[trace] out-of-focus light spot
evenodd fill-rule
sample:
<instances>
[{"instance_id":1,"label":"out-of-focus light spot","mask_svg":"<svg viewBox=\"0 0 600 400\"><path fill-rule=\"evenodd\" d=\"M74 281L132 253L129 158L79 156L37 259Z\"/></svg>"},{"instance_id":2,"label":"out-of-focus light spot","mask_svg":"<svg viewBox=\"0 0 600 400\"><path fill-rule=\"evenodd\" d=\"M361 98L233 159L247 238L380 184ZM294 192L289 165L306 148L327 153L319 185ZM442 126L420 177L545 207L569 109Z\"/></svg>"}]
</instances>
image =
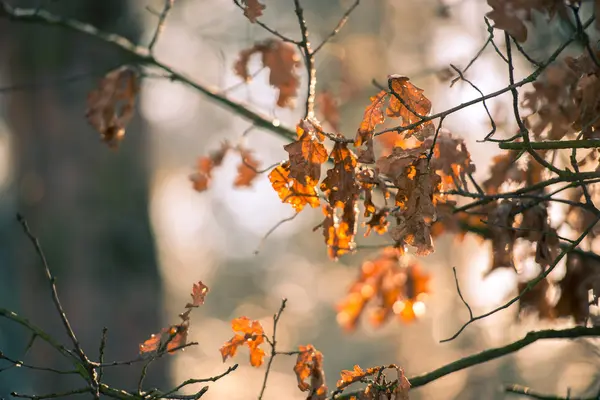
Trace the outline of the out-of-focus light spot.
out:
<instances>
[{"instance_id":1,"label":"out-of-focus light spot","mask_svg":"<svg viewBox=\"0 0 600 400\"><path fill-rule=\"evenodd\" d=\"M276 127L279 127L280 125L280 121L278 119L274 119L272 122L272 125Z\"/></svg>"},{"instance_id":2,"label":"out-of-focus light spot","mask_svg":"<svg viewBox=\"0 0 600 400\"><path fill-rule=\"evenodd\" d=\"M372 297L375 291L372 285L364 285L361 289L361 294L364 298L368 298Z\"/></svg>"},{"instance_id":3,"label":"out-of-focus light spot","mask_svg":"<svg viewBox=\"0 0 600 400\"><path fill-rule=\"evenodd\" d=\"M393 311L395 314L399 314L403 311L406 306L405 302L399 300L395 302L392 307Z\"/></svg>"},{"instance_id":4,"label":"out-of-focus light spot","mask_svg":"<svg viewBox=\"0 0 600 400\"><path fill-rule=\"evenodd\" d=\"M426 305L422 301L418 301L414 303L413 303L412 307L414 314L418 317L422 317L426 312Z\"/></svg>"},{"instance_id":5,"label":"out-of-focus light spot","mask_svg":"<svg viewBox=\"0 0 600 400\"><path fill-rule=\"evenodd\" d=\"M140 102L140 108L141 112L146 119L152 122L161 123L170 122L168 123L186 124L195 118L195 111L199 106L199 98L195 93L184 86L180 85L175 85L171 82L167 80L146 80L144 84L143 93Z\"/></svg>"},{"instance_id":6,"label":"out-of-focus light spot","mask_svg":"<svg viewBox=\"0 0 600 400\"><path fill-rule=\"evenodd\" d=\"M488 246L484 246L479 252L475 252L471 255L470 260L472 267L469 278L461 280L461 285L467 289L466 292L469 293L467 301L473 306L482 307L486 308L497 305L504 300L513 291L517 284L517 277L514 271L508 268L500 268L495 270L488 276L483 278L484 273L487 272L491 263L491 253Z\"/></svg>"}]
</instances>

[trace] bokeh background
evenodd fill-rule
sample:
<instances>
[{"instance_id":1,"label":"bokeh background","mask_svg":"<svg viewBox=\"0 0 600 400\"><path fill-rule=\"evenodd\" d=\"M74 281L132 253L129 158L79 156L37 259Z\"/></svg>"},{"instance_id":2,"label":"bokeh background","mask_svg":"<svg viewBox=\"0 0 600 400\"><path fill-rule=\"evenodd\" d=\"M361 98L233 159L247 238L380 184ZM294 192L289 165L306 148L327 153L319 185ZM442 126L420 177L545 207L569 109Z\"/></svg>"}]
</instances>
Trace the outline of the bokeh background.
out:
<instances>
[{"instance_id":1,"label":"bokeh background","mask_svg":"<svg viewBox=\"0 0 600 400\"><path fill-rule=\"evenodd\" d=\"M153 364L146 385L167 387L186 379L218 375L234 362L241 363L237 372L213 384L204 398L237 400L257 398L265 368L250 368L245 349L232 361L222 362L218 348L232 336L229 320L242 315L261 320L267 330L283 296L289 304L279 324L278 341L281 350L311 343L324 353L329 387L333 387L342 370L397 362L411 377L469 354L516 340L530 329L564 326L570 321L549 323L526 317L517 323L515 307L472 325L452 343L439 344L469 318L455 291L452 267L456 267L464 295L477 313L491 309L515 294L517 275L501 269L484 278L489 265L489 245L468 236L462 243L447 235L436 241L436 253L420 261L433 278L424 316L410 324L393 320L378 331L364 323L353 334L345 333L336 323L335 307L358 274L360 263L378 250L364 250L335 262L328 260L321 234L311 230L322 219L320 209L303 211L299 217L281 226L261 244L264 234L281 219L294 215L290 205L281 204L264 173L247 189L232 188L238 161L232 154L215 173L209 191L196 193L188 179L198 157L218 148L223 140L246 145L265 167L286 158L282 139L262 129L249 129L252 125L182 84L155 77L144 79L135 119L118 151L108 150L85 120L85 98L107 71L129 61L127 55L96 39L54 27L26 25L0 20L0 306L15 310L65 342L38 257L14 217L20 211L39 238L58 281L59 291L77 336L92 357L97 355L102 328L108 327L107 360L135 359L139 343L164 326L175 323L193 283L202 280L211 288L205 305L193 313L190 339L200 344ZM472 88L459 82L451 88L438 74L451 63L464 68L488 37L483 18L488 6L481 0L363 0L342 32L317 56L318 90L329 89L341 99L341 132L353 136L369 97L376 92L371 80L383 82L390 73L406 75L427 93L437 112L478 96ZM292 128L302 115L301 107L291 110L275 108L276 91L268 85L267 71L260 72L249 85L241 85L232 68L239 51L270 35L247 21L231 0L177 0L156 48L157 58ZM583 395L597 391L600 359L594 341L538 343L512 355L446 377L410 393L412 399L503 399L502 384L520 383L549 393ZM42 6L60 14L86 21L145 45L151 38L158 20L150 10L162 10L161 0L23 0L10 3L24 7ZM444 125L467 142L480 179L485 177L491 159L498 151L493 145L477 143L491 129L483 106L477 105L447 118ZM14 368L0 372L0 399L13 391L36 395L80 386L71 377ZM24 357L29 335L8 321L0 320L0 351L33 364L66 368L64 361L38 340ZM314 44L328 35L352 0L302 0ZM486 94L508 84L506 65L488 48L466 75ZM276 358L265 399L303 399L292 370L294 358ZM262 21L288 36L300 37L292 0L263 0L268 7ZM545 25L525 45L532 56L542 60L569 31L559 24ZM106 381L127 390L136 388L140 365L107 369ZM502 132L513 133L508 97L499 97L488 103ZM390 239L358 237L359 243L376 244ZM518 75L531 72L526 62L518 60Z\"/></svg>"}]
</instances>

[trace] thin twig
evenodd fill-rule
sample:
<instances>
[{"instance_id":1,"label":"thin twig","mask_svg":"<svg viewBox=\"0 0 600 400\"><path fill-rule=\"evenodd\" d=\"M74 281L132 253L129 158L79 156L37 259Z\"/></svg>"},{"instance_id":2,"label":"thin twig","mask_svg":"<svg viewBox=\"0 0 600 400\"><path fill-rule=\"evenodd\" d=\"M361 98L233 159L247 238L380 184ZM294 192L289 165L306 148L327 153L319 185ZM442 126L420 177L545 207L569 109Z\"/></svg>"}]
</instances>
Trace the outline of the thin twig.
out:
<instances>
[{"instance_id":1,"label":"thin twig","mask_svg":"<svg viewBox=\"0 0 600 400\"><path fill-rule=\"evenodd\" d=\"M311 44L308 37L308 30L304 15L304 11L300 4L300 0L294 0L295 10L300 28L302 39L298 46L303 53L306 67L308 80L307 87L307 96L305 104L305 110L304 119L311 119L314 117L314 113L316 89L316 71L314 55L313 51L311 49Z\"/></svg>"},{"instance_id":2,"label":"thin twig","mask_svg":"<svg viewBox=\"0 0 600 400\"><path fill-rule=\"evenodd\" d=\"M556 258L551 265L536 278L528 282L525 288L516 296L502 305L488 312L475 317L470 318L455 334L448 338L440 341L441 343L453 340L461 334L470 324L488 317L500 311L508 308L515 303L520 300L522 296L532 290L538 283L544 279L553 271L556 266L565 255L577 247L579 244L588 234L600 220L600 216L598 216L583 232L575 241L562 249L561 253Z\"/></svg>"},{"instance_id":3,"label":"thin twig","mask_svg":"<svg viewBox=\"0 0 600 400\"><path fill-rule=\"evenodd\" d=\"M11 395L12 397L21 398L25 398L33 400L39 400L55 398L60 398L72 396L78 394L89 393L91 388L81 388L65 392L59 393L54 393L43 395L31 395L21 394L16 392L12 392Z\"/></svg>"},{"instance_id":4,"label":"thin twig","mask_svg":"<svg viewBox=\"0 0 600 400\"><path fill-rule=\"evenodd\" d=\"M175 0L165 0L163 10L158 17L158 22L155 31L151 40L148 46L148 50L152 53L155 46L158 40L164 29L167 17L173 6Z\"/></svg>"},{"instance_id":5,"label":"thin twig","mask_svg":"<svg viewBox=\"0 0 600 400\"><path fill-rule=\"evenodd\" d=\"M234 371L238 368L238 364L234 364L234 365L230 367L224 372L218 375L209 378L195 379L189 379L183 382L179 385L173 389L165 393L160 395L159 398L164 398L177 392L186 386L193 384L211 382L215 382L220 379Z\"/></svg>"},{"instance_id":6,"label":"thin twig","mask_svg":"<svg viewBox=\"0 0 600 400\"><path fill-rule=\"evenodd\" d=\"M261 239L260 243L259 244L254 252L255 255L259 254L260 250L262 247L267 238L277 229L283 224L287 222L289 222L295 219L299 214L300 213L296 213L291 216L283 219L277 222L273 227L269 229Z\"/></svg>"},{"instance_id":7,"label":"thin twig","mask_svg":"<svg viewBox=\"0 0 600 400\"><path fill-rule=\"evenodd\" d=\"M504 388L504 392L511 394L515 394L528 397L533 399L542 400L596 400L599 398L597 396L589 397L574 397L567 395L566 397L562 396L549 395L540 393L533 390L527 387L519 385L513 384L515 385L509 385Z\"/></svg>"},{"instance_id":8,"label":"thin twig","mask_svg":"<svg viewBox=\"0 0 600 400\"><path fill-rule=\"evenodd\" d=\"M64 311L56 290L55 279L51 272L45 256L42 250L38 240L31 232L26 220L19 214L17 214L17 220L22 226L23 230L34 246L44 268L50 286L53 302L59 314L60 318L67 333L72 342L79 357L84 364L89 364L89 360L83 351L76 337Z\"/></svg>"},{"instance_id":9,"label":"thin twig","mask_svg":"<svg viewBox=\"0 0 600 400\"><path fill-rule=\"evenodd\" d=\"M472 310L470 306L464 298L462 293L460 289L459 281L458 280L456 271L456 267L453 267L453 272L456 286L457 292L461 300L468 310L470 319L473 319L473 314Z\"/></svg>"},{"instance_id":10,"label":"thin twig","mask_svg":"<svg viewBox=\"0 0 600 400\"><path fill-rule=\"evenodd\" d=\"M322 42L314 49L313 54L315 54L326 44L331 41L331 39L339 33L344 26L348 20L351 14L354 10L359 4L361 0L356 0L347 10L343 15L336 26Z\"/></svg>"},{"instance_id":11,"label":"thin twig","mask_svg":"<svg viewBox=\"0 0 600 400\"><path fill-rule=\"evenodd\" d=\"M263 382L259 396L258 395L258 400L262 400L264 393L266 389L267 383L273 360L277 355L282 353L277 353L276 348L277 343L276 338L277 326L280 318L285 308L287 302L287 298L283 298L278 312L273 316L273 329L272 340L268 341L271 347L271 355L267 364L264 377Z\"/></svg>"}]
</instances>

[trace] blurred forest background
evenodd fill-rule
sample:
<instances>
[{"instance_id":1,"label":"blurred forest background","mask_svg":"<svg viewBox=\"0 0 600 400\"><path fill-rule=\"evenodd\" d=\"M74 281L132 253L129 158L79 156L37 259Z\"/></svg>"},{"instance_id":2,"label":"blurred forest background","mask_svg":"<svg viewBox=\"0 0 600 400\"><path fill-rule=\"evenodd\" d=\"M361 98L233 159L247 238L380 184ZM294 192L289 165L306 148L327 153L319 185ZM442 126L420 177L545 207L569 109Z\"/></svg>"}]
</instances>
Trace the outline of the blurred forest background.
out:
<instances>
[{"instance_id":1,"label":"blurred forest background","mask_svg":"<svg viewBox=\"0 0 600 400\"><path fill-rule=\"evenodd\" d=\"M57 279L66 312L85 349L95 356L103 326L108 328L107 360L134 359L139 343L173 320L187 300L192 283L202 279L212 290L191 326L190 339L201 344L153 364L147 383L150 387L215 375L225 370L218 348L231 337L230 319L243 315L262 321L267 330L283 296L289 299L277 335L281 350L310 343L323 352L329 386L333 386L343 368L398 363L411 377L471 353L513 341L531 329L551 326L528 317L515 324L516 306L473 325L451 343L439 344L468 318L455 289L452 267L456 265L465 296L477 313L492 308L511 295L517 275L504 269L483 277L490 264L489 247L468 236L461 243L446 235L436 242L436 253L420 261L433 278L424 316L409 325L396 320L377 330L364 323L355 333L345 333L336 323L335 307L359 271L360 263L377 250L363 250L336 263L328 260L322 236L311 229L320 222L321 210L308 211L280 227L261 244L261 239L275 223L294 214L291 206L281 203L264 173L249 189L232 189L238 159L229 156L215 174L211 190L195 193L188 178L198 157L216 149L226 139L253 149L263 168L284 159L283 140L257 128L246 132L251 125L188 87L155 77L144 79L137 115L118 151L110 151L84 119L86 95L106 72L128 61L116 49L91 38L53 27L24 25L0 20L0 304L27 317L62 339L64 335L35 252L14 217L22 212L42 243ZM450 62L463 68L487 39L485 0L367 0L356 9L343 31L317 56L318 90L330 89L341 102L341 132L353 137L369 97L376 92L371 80L383 82L388 74L405 74L427 93L437 112L475 97L477 92L460 82L451 88L438 77ZM264 70L245 86L232 70L239 51L270 35L259 27L249 23L231 0L177 0L156 48L156 57L293 128L303 111L274 109L275 95ZM545 342L476 368L457 372L411 393L411 399L504 399L500 384L521 383L552 393L591 393L600 378L600 355L590 342ZM45 8L121 34L137 43L148 44L158 19L146 9L162 10L163 0L21 0L13 5ZM485 177L496 146L476 142L489 131L488 119L481 104L450 116L443 125L466 140L480 178ZM241 354L239 370L213 385L203 399L250 399L258 394L264 370L250 367ZM0 398L14 391L36 394L65 389L71 378L14 369L0 373ZM302 0L308 25L315 42L326 36L352 2L348 0ZM486 93L507 85L506 67L489 48L466 75ZM277 358L266 394L266 399L303 399L292 370L293 359ZM300 36L291 0L264 0L268 7L262 21L290 37ZM30 337L6 320L0 320L0 348L20 359ZM568 31L554 25L526 42L528 54L542 59ZM107 369L106 381L127 388L136 386L139 366ZM499 96L488 103L502 129L514 131L509 113L510 97ZM26 357L34 364L61 366L51 349L37 342ZM370 237L364 244L382 243L386 239ZM518 73L529 73L527 63L520 63Z\"/></svg>"}]
</instances>

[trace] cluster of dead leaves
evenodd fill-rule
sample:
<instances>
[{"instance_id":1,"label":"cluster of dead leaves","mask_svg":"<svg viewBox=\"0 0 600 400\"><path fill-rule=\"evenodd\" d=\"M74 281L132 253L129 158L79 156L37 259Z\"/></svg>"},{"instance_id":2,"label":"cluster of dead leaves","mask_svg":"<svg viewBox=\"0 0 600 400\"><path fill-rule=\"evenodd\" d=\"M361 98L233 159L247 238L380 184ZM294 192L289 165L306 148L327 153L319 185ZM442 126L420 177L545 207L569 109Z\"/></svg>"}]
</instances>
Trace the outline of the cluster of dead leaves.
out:
<instances>
[{"instance_id":1,"label":"cluster of dead leaves","mask_svg":"<svg viewBox=\"0 0 600 400\"><path fill-rule=\"evenodd\" d=\"M582 132L581 139L595 139L599 138L600 121L597 116L600 111L600 69L587 52L577 58L568 57L547 67L541 77L532 84L535 90L525 93L523 106L532 112L524 121L537 139L559 140L565 138L576 139L575 134ZM596 52L595 58L600 57L600 52Z\"/></svg>"},{"instance_id":2,"label":"cluster of dead leaves","mask_svg":"<svg viewBox=\"0 0 600 400\"><path fill-rule=\"evenodd\" d=\"M410 384L402 369L394 365L370 368L363 370L357 364L353 371L341 370L341 378L337 383L337 391L341 392L350 385L357 382L368 383L355 398L365 400L380 400L387 399L408 400L408 392L410 388ZM298 350L288 354L298 354L293 369L297 379L299 389L303 392L308 392L307 400L326 400L328 393L323 365L324 355L311 344L298 346ZM239 347L246 345L250 350L250 364L255 367L259 367L264 363L265 351L259 347L267 340L262 326L259 321L251 320L246 317L242 317L232 320L232 330L237 333L221 347L220 351L224 362L227 358L235 356ZM397 380L389 380L382 372L387 369L396 369L398 376ZM275 343L274 336L268 343ZM374 375L378 376L374 379L367 379Z\"/></svg>"},{"instance_id":3,"label":"cluster of dead leaves","mask_svg":"<svg viewBox=\"0 0 600 400\"><path fill-rule=\"evenodd\" d=\"M150 338L139 345L139 350L140 354L155 352L159 353L167 351L171 354L182 347L186 345L190 322L190 314L192 310L204 304L205 298L210 289L200 281L193 285L191 296L193 300L185 305L185 311L178 315L182 322L163 329L158 333L150 335Z\"/></svg>"},{"instance_id":4,"label":"cluster of dead leaves","mask_svg":"<svg viewBox=\"0 0 600 400\"><path fill-rule=\"evenodd\" d=\"M251 80L251 75L248 69L248 64L251 58L255 54L260 54L263 68L268 68L270 72L269 77L269 84L279 90L278 98L276 103L280 107L284 107L293 108L300 83L298 69L301 65L300 58L294 45L278 39L269 39L258 43L252 47L241 51L239 57L234 66L234 70L237 75L247 82Z\"/></svg>"},{"instance_id":5,"label":"cluster of dead leaves","mask_svg":"<svg viewBox=\"0 0 600 400\"><path fill-rule=\"evenodd\" d=\"M356 364L352 371L344 369L341 373L341 378L337 384L338 390L342 390L352 384L359 382L367 383L367 386L353 397L357 400L409 400L410 383L404 374L404 370L395 365L368 368L365 370ZM391 369L397 372L397 379L389 379L383 372L387 369Z\"/></svg>"},{"instance_id":6,"label":"cluster of dead leaves","mask_svg":"<svg viewBox=\"0 0 600 400\"><path fill-rule=\"evenodd\" d=\"M492 8L492 11L487 13L487 17L494 21L495 28L504 30L520 42L525 42L527 39L527 29L525 22L531 23L533 11L542 15L546 15L550 20L557 15L564 19L568 19L570 15L568 8L568 4L576 4L580 7L581 1L549 0L487 0L488 5ZM595 4L596 10L600 10L600 1L595 0ZM597 22L597 27L600 27Z\"/></svg>"},{"instance_id":7,"label":"cluster of dead leaves","mask_svg":"<svg viewBox=\"0 0 600 400\"><path fill-rule=\"evenodd\" d=\"M431 102L424 96L423 91L412 84L406 77L394 75L387 80L391 91L382 91L372 98L365 111L354 141L358 156L349 147L349 141L339 134L327 134L315 119L301 120L297 127L297 140L285 146L290 158L275 168L269 175L273 187L283 202L290 203L298 213L307 205L314 207L320 206L320 197L326 201L323 206L324 220L315 229L321 228L330 257L334 259L356 248L355 240L359 219L359 199L363 199L366 236L373 231L379 234L389 233L400 249L410 244L421 256L433 251L430 227L437 220L436 205L448 205L441 193L442 187L451 188L456 180L462 181L475 170L463 141L442 128L434 139L434 124L424 119L431 112ZM399 118L404 138L411 138L412 146L403 140L391 148L391 153L376 158L374 142L375 128L387 118ZM332 164L320 184L322 165L328 161ZM323 142L326 136L335 143L329 153ZM375 205L374 194L380 195L383 205ZM393 193L395 205L387 204ZM334 127L337 120L328 123ZM396 222L390 229L390 221Z\"/></svg>"},{"instance_id":8,"label":"cluster of dead leaves","mask_svg":"<svg viewBox=\"0 0 600 400\"><path fill-rule=\"evenodd\" d=\"M600 261L597 257L583 253L568 253L566 263L566 272L563 278L556 283L547 278L539 282L532 290L520 298L520 311L526 313L536 313L540 318L552 320L556 318L567 317L573 318L576 324L586 324L590 317L590 305L598 305L598 296L600 296ZM551 302L551 292L554 287L558 287L560 294L556 303ZM526 283L519 284L519 290L524 290Z\"/></svg>"},{"instance_id":9,"label":"cluster of dead leaves","mask_svg":"<svg viewBox=\"0 0 600 400\"><path fill-rule=\"evenodd\" d=\"M200 157L197 162L196 171L189 177L193 184L193 188L197 191L202 192L209 188L212 178L212 173L214 169L222 164L223 160L229 151L234 151L239 154L241 161L237 168L238 172L237 176L234 181L234 187L245 187L250 186L257 175L259 171L257 169L260 164L253 156L251 151L239 145L234 147L225 140L219 150L213 152L207 156Z\"/></svg>"},{"instance_id":10,"label":"cluster of dead leaves","mask_svg":"<svg viewBox=\"0 0 600 400\"><path fill-rule=\"evenodd\" d=\"M88 93L87 104L86 117L88 121L100 134L101 138L109 147L114 148L118 147L119 142L124 138L126 127L134 115L136 98L139 91L139 75L137 70L129 66L123 66L107 73L100 82L97 88Z\"/></svg>"},{"instance_id":11,"label":"cluster of dead leaves","mask_svg":"<svg viewBox=\"0 0 600 400\"><path fill-rule=\"evenodd\" d=\"M408 265L403 265L404 261L398 249L390 247L383 250L376 259L364 261L358 278L351 286L346 297L338 306L337 321L344 329L351 330L355 329L360 318L369 303L373 305L370 317L371 324L376 327L381 326L391 315L395 315L401 320L407 322L413 321L424 309L424 301L429 290L429 276L421 270L420 266L415 262L409 261Z\"/></svg>"},{"instance_id":12,"label":"cluster of dead leaves","mask_svg":"<svg viewBox=\"0 0 600 400\"><path fill-rule=\"evenodd\" d=\"M298 351L299 351L294 369L297 379L299 389L304 392L309 392L308 400L326 400L328 387L326 386L325 375L323 368L323 354L319 351L315 349L313 345L309 344L305 346L299 346Z\"/></svg>"}]
</instances>

